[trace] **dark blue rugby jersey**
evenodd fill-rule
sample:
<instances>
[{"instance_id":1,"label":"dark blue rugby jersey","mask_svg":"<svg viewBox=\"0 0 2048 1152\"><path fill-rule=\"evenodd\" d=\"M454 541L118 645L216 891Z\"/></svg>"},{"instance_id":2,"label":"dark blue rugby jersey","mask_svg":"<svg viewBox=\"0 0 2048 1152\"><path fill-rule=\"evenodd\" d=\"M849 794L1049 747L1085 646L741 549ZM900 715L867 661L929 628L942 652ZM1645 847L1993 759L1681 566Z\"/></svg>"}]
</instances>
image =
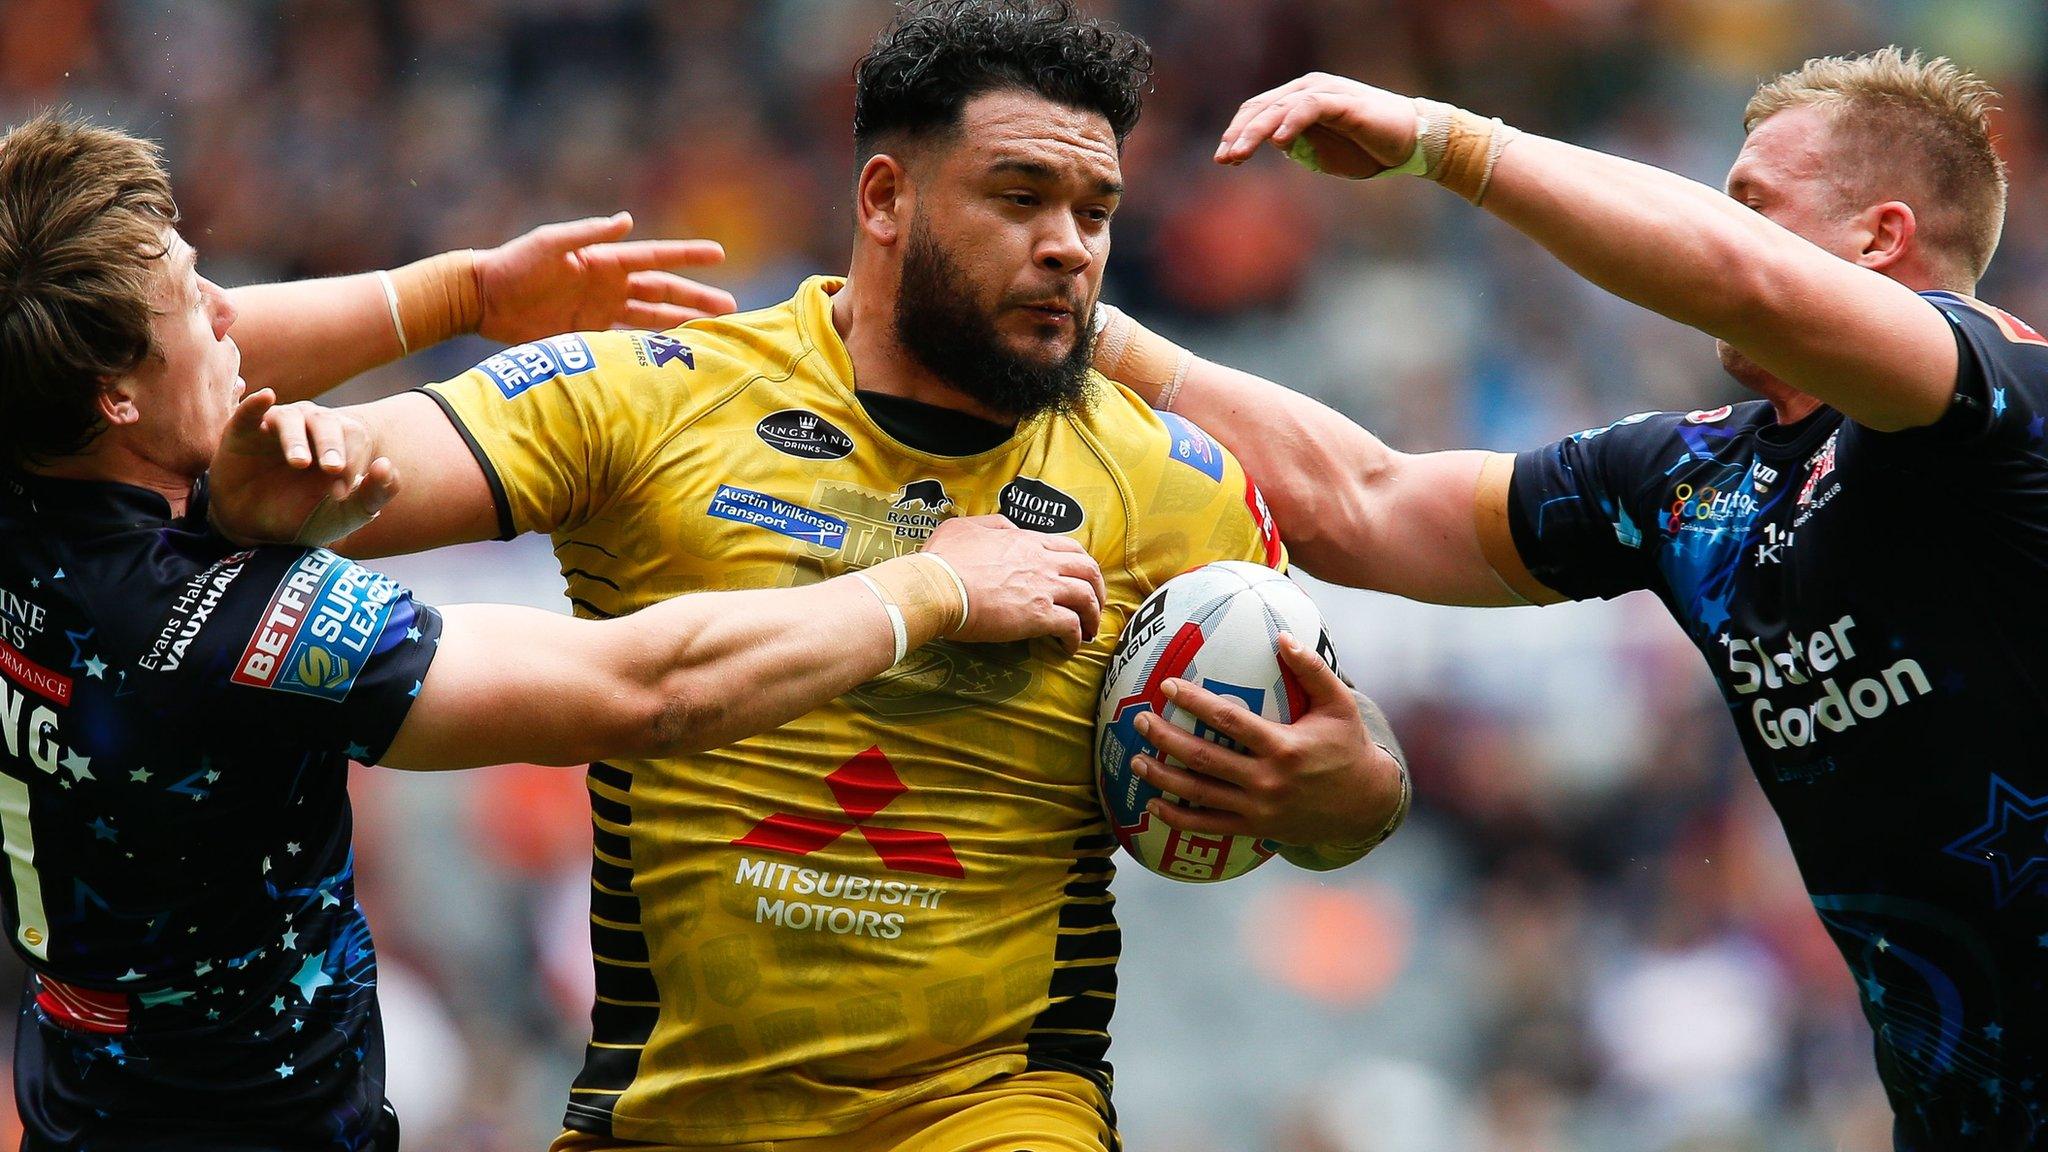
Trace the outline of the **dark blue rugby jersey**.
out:
<instances>
[{"instance_id":1,"label":"dark blue rugby jersey","mask_svg":"<svg viewBox=\"0 0 2048 1152\"><path fill-rule=\"evenodd\" d=\"M1761 784L1782 820L1817 911L1853 970L1875 1035L1879 1069L1898 1117L1898 1149L2021 1149L2048 1145L2048 750L2040 735L2048 700L2048 340L2010 316L1962 296L1926 293L1956 330L1962 366L1951 410L1932 428L1880 434L1827 409L1785 427L1762 400L1704 413L1638 415L1518 457L1511 492L1511 523L1520 554L1539 580L1571 598L1649 589L1659 595L1710 663Z\"/></svg>"},{"instance_id":2,"label":"dark blue rugby jersey","mask_svg":"<svg viewBox=\"0 0 2048 1152\"><path fill-rule=\"evenodd\" d=\"M48 1054L22 1107L33 1130L38 1109L89 1116L94 1108L234 1124L267 1116L323 1129L335 1148L355 1147L381 1100L370 933L354 900L346 763L377 760L397 733L433 657L441 619L396 583L322 549L238 549L206 530L201 512L173 521L161 496L129 486L0 475L0 833L6 934L42 979L24 1020Z\"/></svg>"}]
</instances>

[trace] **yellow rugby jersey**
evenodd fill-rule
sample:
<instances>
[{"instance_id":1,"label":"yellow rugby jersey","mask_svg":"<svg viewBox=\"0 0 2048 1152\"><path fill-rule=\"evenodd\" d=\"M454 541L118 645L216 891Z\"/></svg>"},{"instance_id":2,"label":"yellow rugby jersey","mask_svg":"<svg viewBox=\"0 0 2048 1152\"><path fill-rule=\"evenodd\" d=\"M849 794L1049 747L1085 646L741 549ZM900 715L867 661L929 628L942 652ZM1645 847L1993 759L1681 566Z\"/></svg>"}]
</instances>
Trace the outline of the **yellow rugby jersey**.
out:
<instances>
[{"instance_id":1,"label":"yellow rugby jersey","mask_svg":"<svg viewBox=\"0 0 2048 1152\"><path fill-rule=\"evenodd\" d=\"M591 918L599 991L585 1066L572 1091L567 1127L624 1141L705 1146L852 1131L891 1108L1034 1067L1081 1072L1103 1085L1119 940L1108 891L1113 843L1097 801L1091 742L1097 695L1119 626L1163 579L1213 559L1284 562L1262 499L1236 462L1196 428L1103 381L1081 411L1027 421L1000 447L965 457L934 455L894 440L855 399L851 361L829 315L836 280L816 278L782 306L657 333L604 332L562 336L505 352L431 390L473 445L498 499L503 532L548 531L579 614L617 617L682 592L807 584L914 550L946 516L992 513L1080 540L1100 562L1110 594L1100 637L1071 659L1053 642L927 646L864 687L774 732L686 758L593 765L588 776L596 829ZM834 644L834 621L819 619L815 642Z\"/></svg>"}]
</instances>

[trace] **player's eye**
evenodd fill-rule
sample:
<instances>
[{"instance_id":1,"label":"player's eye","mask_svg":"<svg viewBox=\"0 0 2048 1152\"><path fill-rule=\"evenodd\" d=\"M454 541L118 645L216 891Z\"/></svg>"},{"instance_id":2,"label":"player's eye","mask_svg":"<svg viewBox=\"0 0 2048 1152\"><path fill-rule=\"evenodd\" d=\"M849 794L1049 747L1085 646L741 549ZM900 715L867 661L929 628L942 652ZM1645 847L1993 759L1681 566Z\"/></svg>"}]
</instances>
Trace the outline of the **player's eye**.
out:
<instances>
[{"instance_id":1,"label":"player's eye","mask_svg":"<svg viewBox=\"0 0 2048 1152\"><path fill-rule=\"evenodd\" d=\"M1033 193L1021 191L1011 191L1003 194L1003 198L1013 205L1020 207L1034 207L1038 205L1039 201L1038 197Z\"/></svg>"}]
</instances>

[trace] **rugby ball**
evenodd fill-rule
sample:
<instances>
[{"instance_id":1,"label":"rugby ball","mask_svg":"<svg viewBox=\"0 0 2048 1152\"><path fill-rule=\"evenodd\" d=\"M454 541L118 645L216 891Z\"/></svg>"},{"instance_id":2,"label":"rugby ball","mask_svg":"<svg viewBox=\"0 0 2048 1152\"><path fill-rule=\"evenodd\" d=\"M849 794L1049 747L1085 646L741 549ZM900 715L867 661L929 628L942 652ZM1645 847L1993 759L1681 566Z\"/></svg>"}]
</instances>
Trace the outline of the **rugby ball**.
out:
<instances>
[{"instance_id":1,"label":"rugby ball","mask_svg":"<svg viewBox=\"0 0 2048 1152\"><path fill-rule=\"evenodd\" d=\"M1111 828L1127 853L1152 872L1177 880L1202 884L1241 876L1274 855L1279 845L1259 838L1182 833L1152 818L1145 809L1154 796L1182 802L1132 774L1129 761L1137 754L1159 755L1137 731L1136 717L1148 711L1204 738L1230 743L1166 699L1160 689L1168 678L1180 678L1218 694L1238 697L1257 715L1288 724L1306 708L1305 694L1292 673L1281 666L1277 645L1280 633L1290 633L1335 664L1319 610L1305 592L1285 575L1254 563L1228 561L1207 564L1167 581L1144 601L1125 627L1110 660L1098 707L1095 751L1101 800Z\"/></svg>"}]
</instances>

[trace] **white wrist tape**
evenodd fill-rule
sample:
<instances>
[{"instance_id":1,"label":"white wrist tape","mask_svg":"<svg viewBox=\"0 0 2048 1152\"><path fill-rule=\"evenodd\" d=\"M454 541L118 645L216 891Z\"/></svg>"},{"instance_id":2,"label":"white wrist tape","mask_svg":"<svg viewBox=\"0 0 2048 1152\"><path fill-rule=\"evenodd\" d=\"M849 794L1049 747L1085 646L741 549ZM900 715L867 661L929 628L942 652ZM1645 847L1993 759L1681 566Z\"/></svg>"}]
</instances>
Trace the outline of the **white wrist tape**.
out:
<instances>
[{"instance_id":1,"label":"white wrist tape","mask_svg":"<svg viewBox=\"0 0 2048 1152\"><path fill-rule=\"evenodd\" d=\"M379 269L375 274L381 285L396 332L402 355L410 355L410 350L402 320L397 292L393 279L388 271Z\"/></svg>"},{"instance_id":2,"label":"white wrist tape","mask_svg":"<svg viewBox=\"0 0 2048 1152\"><path fill-rule=\"evenodd\" d=\"M936 562L951 580L958 591L961 611L958 622L947 634L956 633L965 627L971 611L967 588L962 578L954 567L942 556L928 551L919 554Z\"/></svg>"},{"instance_id":3,"label":"white wrist tape","mask_svg":"<svg viewBox=\"0 0 2048 1152\"><path fill-rule=\"evenodd\" d=\"M908 653L908 636L906 622L900 607L877 582L863 573L855 572L853 576L873 593L884 608L892 630L894 647L894 655L891 666L901 662Z\"/></svg>"}]
</instances>

